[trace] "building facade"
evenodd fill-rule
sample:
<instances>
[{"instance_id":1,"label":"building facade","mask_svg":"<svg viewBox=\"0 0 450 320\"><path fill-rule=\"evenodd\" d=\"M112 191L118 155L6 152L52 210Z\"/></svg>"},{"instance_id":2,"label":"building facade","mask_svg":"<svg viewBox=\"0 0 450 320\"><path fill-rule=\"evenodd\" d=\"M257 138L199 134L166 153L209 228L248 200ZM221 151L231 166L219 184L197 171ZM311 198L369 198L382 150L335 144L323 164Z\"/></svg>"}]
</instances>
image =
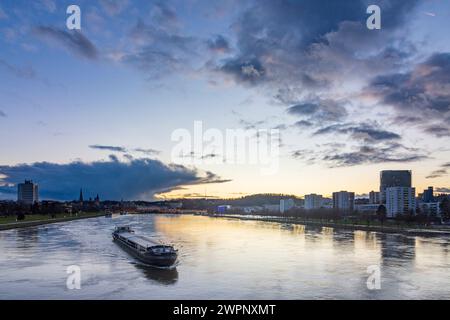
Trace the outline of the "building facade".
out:
<instances>
[{"instance_id":1,"label":"building facade","mask_svg":"<svg viewBox=\"0 0 450 320\"><path fill-rule=\"evenodd\" d=\"M369 204L380 204L381 199L380 198L380 192L372 191L370 192L369 193Z\"/></svg>"},{"instance_id":2,"label":"building facade","mask_svg":"<svg viewBox=\"0 0 450 320\"><path fill-rule=\"evenodd\" d=\"M306 210L319 209L323 207L323 197L322 195L314 194L307 194L309 195L305 195L305 202L304 207Z\"/></svg>"},{"instance_id":3,"label":"building facade","mask_svg":"<svg viewBox=\"0 0 450 320\"><path fill-rule=\"evenodd\" d=\"M430 216L439 216L441 215L440 204L439 202L423 202L418 205L423 215L424 214Z\"/></svg>"},{"instance_id":4,"label":"building facade","mask_svg":"<svg viewBox=\"0 0 450 320\"><path fill-rule=\"evenodd\" d=\"M363 213L373 213L377 212L378 208L379 208L379 204L355 204L355 211L357 211Z\"/></svg>"},{"instance_id":5,"label":"building facade","mask_svg":"<svg viewBox=\"0 0 450 320\"><path fill-rule=\"evenodd\" d=\"M434 202L434 190L432 186L431 186L424 190L424 191L422 195L422 201L427 203Z\"/></svg>"},{"instance_id":6,"label":"building facade","mask_svg":"<svg viewBox=\"0 0 450 320\"><path fill-rule=\"evenodd\" d=\"M18 194L17 201L21 203L30 205L34 203L39 201L38 190L38 185L34 183L30 180L25 180L25 182L23 183L19 183L18 186Z\"/></svg>"},{"instance_id":7,"label":"building facade","mask_svg":"<svg viewBox=\"0 0 450 320\"><path fill-rule=\"evenodd\" d=\"M280 202L279 208L281 213L283 213L293 208L295 204L293 199L281 199Z\"/></svg>"},{"instance_id":8,"label":"building facade","mask_svg":"<svg viewBox=\"0 0 450 320\"><path fill-rule=\"evenodd\" d=\"M339 210L352 211L354 210L354 202L355 196L354 192L340 191L338 192L334 192L333 195L333 209Z\"/></svg>"},{"instance_id":9,"label":"building facade","mask_svg":"<svg viewBox=\"0 0 450 320\"><path fill-rule=\"evenodd\" d=\"M381 203L386 203L386 189L392 187L406 187L411 188L412 184L412 174L410 170L385 170L380 172L380 189Z\"/></svg>"},{"instance_id":10,"label":"building facade","mask_svg":"<svg viewBox=\"0 0 450 320\"><path fill-rule=\"evenodd\" d=\"M405 187L390 187L386 189L386 201L387 217L391 218L395 218L398 214L415 214L416 203L415 200L415 188Z\"/></svg>"}]
</instances>

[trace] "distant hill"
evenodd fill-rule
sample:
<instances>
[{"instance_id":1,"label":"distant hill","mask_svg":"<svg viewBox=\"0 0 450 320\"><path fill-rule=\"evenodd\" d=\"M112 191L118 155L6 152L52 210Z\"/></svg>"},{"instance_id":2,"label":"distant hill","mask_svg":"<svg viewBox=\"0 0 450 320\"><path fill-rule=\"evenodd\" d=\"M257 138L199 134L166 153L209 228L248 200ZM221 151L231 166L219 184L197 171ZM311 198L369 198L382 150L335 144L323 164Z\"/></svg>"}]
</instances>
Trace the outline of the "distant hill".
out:
<instances>
[{"instance_id":1,"label":"distant hill","mask_svg":"<svg viewBox=\"0 0 450 320\"><path fill-rule=\"evenodd\" d=\"M279 204L281 199L285 199L292 198L296 204L300 204L303 200L293 195L279 194L255 194L238 198L220 199L183 199L177 200L183 202L183 208L190 209L204 209L213 208L219 205L244 206L251 206L274 205Z\"/></svg>"},{"instance_id":2,"label":"distant hill","mask_svg":"<svg viewBox=\"0 0 450 320\"><path fill-rule=\"evenodd\" d=\"M223 200L222 201L235 206L260 206L266 204L272 205L279 204L281 199L285 199L292 198L296 203L302 200L294 195L278 194L253 194L255 195L250 195L235 199L231 199Z\"/></svg>"}]
</instances>

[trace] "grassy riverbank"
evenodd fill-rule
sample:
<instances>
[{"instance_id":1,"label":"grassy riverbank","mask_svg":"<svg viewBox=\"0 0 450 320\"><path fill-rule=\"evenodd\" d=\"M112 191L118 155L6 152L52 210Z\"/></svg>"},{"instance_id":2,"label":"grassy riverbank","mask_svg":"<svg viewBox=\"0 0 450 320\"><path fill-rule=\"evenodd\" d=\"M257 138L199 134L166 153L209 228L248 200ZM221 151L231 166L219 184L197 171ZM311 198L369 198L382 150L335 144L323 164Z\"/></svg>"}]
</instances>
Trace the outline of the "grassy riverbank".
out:
<instances>
[{"instance_id":1,"label":"grassy riverbank","mask_svg":"<svg viewBox=\"0 0 450 320\"><path fill-rule=\"evenodd\" d=\"M447 226L428 226L428 227L403 223L398 224L392 223L386 223L382 225L378 223L372 224L366 224L342 221L326 221L318 219L305 219L293 217L273 217L237 215L228 215L224 214L220 215L215 214L211 214L210 217L221 218L226 218L253 221L260 221L282 223L297 224L318 227L326 227L340 229L357 230L373 232L398 233L410 235L427 236L439 235L446 236L450 236L450 228Z\"/></svg>"},{"instance_id":2,"label":"grassy riverbank","mask_svg":"<svg viewBox=\"0 0 450 320\"><path fill-rule=\"evenodd\" d=\"M52 217L49 215L42 215L38 214L34 215L27 215L25 220L20 221L16 221L16 216L0 217L0 231L4 230L34 226L47 224L68 221L96 217L103 216L105 213L95 212L87 212L85 213L80 213L71 215L66 213L57 214Z\"/></svg>"}]
</instances>

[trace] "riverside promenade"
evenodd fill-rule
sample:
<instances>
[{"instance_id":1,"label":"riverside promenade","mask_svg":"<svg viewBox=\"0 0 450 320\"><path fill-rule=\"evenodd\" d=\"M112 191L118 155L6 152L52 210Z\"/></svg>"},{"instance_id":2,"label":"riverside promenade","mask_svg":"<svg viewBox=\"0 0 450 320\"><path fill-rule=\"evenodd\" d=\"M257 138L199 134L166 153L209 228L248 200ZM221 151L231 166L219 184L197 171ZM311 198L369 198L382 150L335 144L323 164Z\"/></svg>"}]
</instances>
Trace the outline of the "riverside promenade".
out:
<instances>
[{"instance_id":1,"label":"riverside promenade","mask_svg":"<svg viewBox=\"0 0 450 320\"><path fill-rule=\"evenodd\" d=\"M21 228L31 227L48 224L70 221L97 217L104 216L104 213L87 213L83 214L68 216L57 218L53 218L39 220L25 221L6 223L0 224L0 231L8 230L12 229Z\"/></svg>"},{"instance_id":2,"label":"riverside promenade","mask_svg":"<svg viewBox=\"0 0 450 320\"><path fill-rule=\"evenodd\" d=\"M422 227L417 226L413 227L404 224L394 225L386 224L382 226L380 225L356 224L345 222L333 222L316 220L291 217L264 216L240 215L214 214L208 214L207 217L218 218L222 218L235 219L249 221L258 221L301 225L317 227L324 227L340 229L357 230L373 232L394 233L399 233L414 236L450 236L450 226Z\"/></svg>"}]
</instances>

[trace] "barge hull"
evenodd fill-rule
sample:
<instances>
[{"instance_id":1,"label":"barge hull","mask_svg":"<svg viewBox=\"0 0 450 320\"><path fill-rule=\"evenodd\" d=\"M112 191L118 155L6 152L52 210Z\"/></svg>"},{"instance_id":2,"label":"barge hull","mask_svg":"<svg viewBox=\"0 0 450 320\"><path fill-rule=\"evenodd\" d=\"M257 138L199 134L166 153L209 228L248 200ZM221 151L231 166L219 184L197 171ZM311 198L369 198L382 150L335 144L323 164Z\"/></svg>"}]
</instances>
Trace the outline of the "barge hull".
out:
<instances>
[{"instance_id":1,"label":"barge hull","mask_svg":"<svg viewBox=\"0 0 450 320\"><path fill-rule=\"evenodd\" d=\"M138 260L148 265L158 267L169 267L175 264L177 259L177 255L175 254L156 256L150 256L141 254L134 249L130 247L125 243L119 239L114 236L113 238L115 242L121 246L125 251Z\"/></svg>"}]
</instances>

